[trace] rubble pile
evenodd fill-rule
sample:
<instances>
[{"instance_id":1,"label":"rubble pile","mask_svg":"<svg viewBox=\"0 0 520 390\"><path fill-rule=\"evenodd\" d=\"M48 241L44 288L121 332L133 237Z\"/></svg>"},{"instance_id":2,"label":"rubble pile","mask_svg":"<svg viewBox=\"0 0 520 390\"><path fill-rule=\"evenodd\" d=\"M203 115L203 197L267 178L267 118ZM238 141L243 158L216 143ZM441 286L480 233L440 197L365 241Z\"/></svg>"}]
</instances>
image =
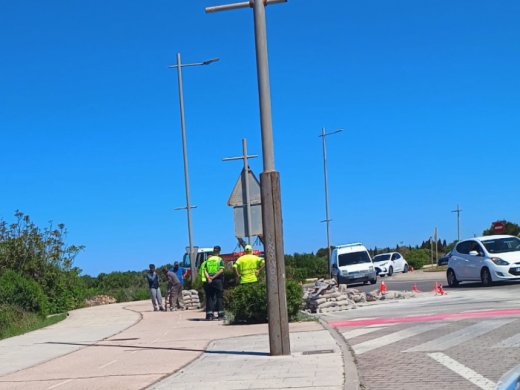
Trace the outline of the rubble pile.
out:
<instances>
[{"instance_id":1,"label":"rubble pile","mask_svg":"<svg viewBox=\"0 0 520 390\"><path fill-rule=\"evenodd\" d=\"M199 309L201 308L198 291L194 290L183 290L183 298L184 304L187 309Z\"/></svg>"},{"instance_id":2,"label":"rubble pile","mask_svg":"<svg viewBox=\"0 0 520 390\"><path fill-rule=\"evenodd\" d=\"M106 305L116 303L116 299L112 297L105 295L100 295L96 296L91 299L87 299L85 304L89 307L104 305Z\"/></svg>"},{"instance_id":3,"label":"rubble pile","mask_svg":"<svg viewBox=\"0 0 520 390\"><path fill-rule=\"evenodd\" d=\"M312 313L325 313L353 309L357 309L357 304L378 301L396 299L405 299L415 297L413 292L388 291L382 293L377 289L371 292L366 293L354 288L349 288L344 284L338 285L334 279L324 280L317 280L313 287L304 288L304 292L302 300L302 310Z\"/></svg>"}]
</instances>

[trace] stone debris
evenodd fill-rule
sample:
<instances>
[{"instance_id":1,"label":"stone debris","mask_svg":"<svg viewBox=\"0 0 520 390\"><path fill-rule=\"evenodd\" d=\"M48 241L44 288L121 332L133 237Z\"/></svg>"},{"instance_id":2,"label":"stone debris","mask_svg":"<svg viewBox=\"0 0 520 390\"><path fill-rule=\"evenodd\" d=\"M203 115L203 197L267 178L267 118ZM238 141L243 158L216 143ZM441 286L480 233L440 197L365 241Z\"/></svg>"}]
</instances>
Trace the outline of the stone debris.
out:
<instances>
[{"instance_id":1,"label":"stone debris","mask_svg":"<svg viewBox=\"0 0 520 390\"><path fill-rule=\"evenodd\" d=\"M183 290L183 298L184 304L187 309L199 309L201 308L199 295L197 291L195 290Z\"/></svg>"},{"instance_id":2,"label":"stone debris","mask_svg":"<svg viewBox=\"0 0 520 390\"><path fill-rule=\"evenodd\" d=\"M415 293L411 292L389 291L381 294L379 289L366 293L354 288L349 288L344 284L338 285L334 279L325 280L321 279L316 281L315 285L311 287L305 287L302 302L302 310L312 313L325 313L345 310L356 309L358 304L370 302L375 302L379 300L406 299L415 297Z\"/></svg>"},{"instance_id":3,"label":"stone debris","mask_svg":"<svg viewBox=\"0 0 520 390\"><path fill-rule=\"evenodd\" d=\"M112 297L105 295L100 295L96 296L91 299L87 299L85 304L89 307L104 305L106 305L116 303L116 299Z\"/></svg>"}]
</instances>

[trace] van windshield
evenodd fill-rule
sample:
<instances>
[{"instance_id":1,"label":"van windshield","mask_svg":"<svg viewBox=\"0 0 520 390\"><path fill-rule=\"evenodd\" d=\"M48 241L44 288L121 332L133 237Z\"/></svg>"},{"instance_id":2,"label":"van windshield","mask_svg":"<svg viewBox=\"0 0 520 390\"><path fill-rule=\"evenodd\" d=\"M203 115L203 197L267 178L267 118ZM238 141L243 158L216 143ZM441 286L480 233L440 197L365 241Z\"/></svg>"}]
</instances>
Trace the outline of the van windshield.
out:
<instances>
[{"instance_id":1,"label":"van windshield","mask_svg":"<svg viewBox=\"0 0 520 390\"><path fill-rule=\"evenodd\" d=\"M370 257L366 251L361 251L363 252L353 252L341 254L338 257L338 263L339 267L360 264L367 263L371 263Z\"/></svg>"}]
</instances>

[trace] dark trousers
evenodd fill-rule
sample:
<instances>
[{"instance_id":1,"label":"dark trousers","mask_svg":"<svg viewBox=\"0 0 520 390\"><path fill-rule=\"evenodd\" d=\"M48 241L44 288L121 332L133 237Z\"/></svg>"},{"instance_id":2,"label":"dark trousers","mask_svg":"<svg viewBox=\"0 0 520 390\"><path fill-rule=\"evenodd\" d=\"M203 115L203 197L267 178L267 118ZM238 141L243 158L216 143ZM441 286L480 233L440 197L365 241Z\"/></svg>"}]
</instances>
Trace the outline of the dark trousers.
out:
<instances>
[{"instance_id":1,"label":"dark trousers","mask_svg":"<svg viewBox=\"0 0 520 390\"><path fill-rule=\"evenodd\" d=\"M205 283L206 301L206 312L207 316L213 315L214 311L218 311L219 317L224 315L223 306L223 294L224 290L223 285L223 279L219 278L212 281L212 283Z\"/></svg>"}]
</instances>

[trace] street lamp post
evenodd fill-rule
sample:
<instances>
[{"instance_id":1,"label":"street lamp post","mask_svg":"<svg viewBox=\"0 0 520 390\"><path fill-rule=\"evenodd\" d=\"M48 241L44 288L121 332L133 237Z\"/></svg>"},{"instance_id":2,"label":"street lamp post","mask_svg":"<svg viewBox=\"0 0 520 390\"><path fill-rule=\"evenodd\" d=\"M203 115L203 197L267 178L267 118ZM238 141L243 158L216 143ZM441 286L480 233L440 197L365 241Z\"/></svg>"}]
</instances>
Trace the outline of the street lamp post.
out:
<instances>
[{"instance_id":1,"label":"street lamp post","mask_svg":"<svg viewBox=\"0 0 520 390\"><path fill-rule=\"evenodd\" d=\"M462 211L459 206L460 205L457 205L457 209L451 212L453 213L457 213L457 229L458 243L460 240L460 212Z\"/></svg>"},{"instance_id":2,"label":"street lamp post","mask_svg":"<svg viewBox=\"0 0 520 390\"><path fill-rule=\"evenodd\" d=\"M246 213L247 225L248 244L252 246L252 236L251 213L251 209L249 189L249 172L248 159L257 158L257 155L247 155L247 143L246 139L242 139L243 152L243 156L239 157L228 158L224 158L223 161L228 161L243 160L244 163L243 178L245 189Z\"/></svg>"},{"instance_id":3,"label":"street lamp post","mask_svg":"<svg viewBox=\"0 0 520 390\"><path fill-rule=\"evenodd\" d=\"M318 137L322 137L323 149L324 176L325 188L325 196L326 218L324 221L320 221L326 223L327 235L328 260L328 268L329 278L331 278L331 255L330 232L330 220L329 216L328 195L328 187L327 170L326 147L326 137L335 134L339 133L343 131L343 129L338 130L334 132L326 134L325 132L325 128L322 128L322 134Z\"/></svg>"},{"instance_id":4,"label":"street lamp post","mask_svg":"<svg viewBox=\"0 0 520 390\"><path fill-rule=\"evenodd\" d=\"M279 173L275 171L271 105L267 45L265 7L268 5L288 2L285 0L251 0L246 2L206 8L206 13L211 13L248 8L253 8L257 73L260 113L263 166L263 171L260 176L264 249L266 264L266 272L269 330L270 354L274 356L285 355L291 355L286 294L282 215Z\"/></svg>"},{"instance_id":5,"label":"street lamp post","mask_svg":"<svg viewBox=\"0 0 520 390\"><path fill-rule=\"evenodd\" d=\"M181 122L184 165L186 199L186 207L175 209L178 210L187 209L187 215L188 225L190 266L191 274L191 281L195 281L196 271L195 263L196 259L194 251L192 229L191 209L196 207L191 206L189 185L188 164L185 127L184 102L183 98L182 75L182 67L201 66L208 65L219 60L218 58L206 61L201 63L183 64L181 62L181 56L179 52L177 55L177 65L172 65L168 68L177 68L178 74L179 95Z\"/></svg>"}]
</instances>

